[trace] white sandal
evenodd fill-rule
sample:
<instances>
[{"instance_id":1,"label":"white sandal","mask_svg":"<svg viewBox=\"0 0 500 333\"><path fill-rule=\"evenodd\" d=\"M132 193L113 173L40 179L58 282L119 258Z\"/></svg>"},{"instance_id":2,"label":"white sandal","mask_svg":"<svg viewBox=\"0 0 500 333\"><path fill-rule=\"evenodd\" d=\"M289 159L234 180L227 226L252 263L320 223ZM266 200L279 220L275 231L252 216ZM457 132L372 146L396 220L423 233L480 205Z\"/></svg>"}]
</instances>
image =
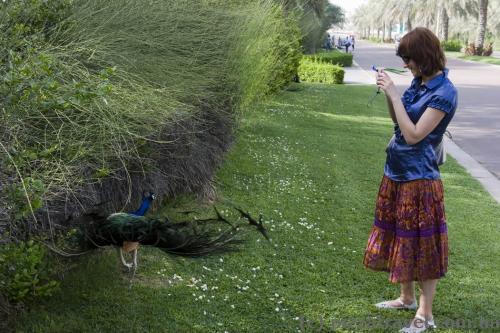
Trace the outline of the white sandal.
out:
<instances>
[{"instance_id":1,"label":"white sandal","mask_svg":"<svg viewBox=\"0 0 500 333\"><path fill-rule=\"evenodd\" d=\"M395 300L386 301L375 304L376 307L382 309L400 309L411 310L415 310L418 308L417 301L415 300L410 304L406 304L400 299L402 298L399 298ZM389 304L395 301L399 303L396 307L395 305Z\"/></svg>"},{"instance_id":2,"label":"white sandal","mask_svg":"<svg viewBox=\"0 0 500 333\"><path fill-rule=\"evenodd\" d=\"M428 330L429 329L436 329L437 327L435 324L433 319L426 320L423 316L416 314L414 318L411 322L409 327L404 327L398 332L403 333L420 333Z\"/></svg>"}]
</instances>

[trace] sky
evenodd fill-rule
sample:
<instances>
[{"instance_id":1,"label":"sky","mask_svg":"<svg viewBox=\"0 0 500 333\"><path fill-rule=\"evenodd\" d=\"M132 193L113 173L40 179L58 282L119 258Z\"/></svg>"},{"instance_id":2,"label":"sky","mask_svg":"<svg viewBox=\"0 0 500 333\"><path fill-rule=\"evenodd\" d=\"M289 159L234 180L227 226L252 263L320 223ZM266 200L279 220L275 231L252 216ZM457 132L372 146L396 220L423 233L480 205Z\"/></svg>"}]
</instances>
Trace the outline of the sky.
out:
<instances>
[{"instance_id":1,"label":"sky","mask_svg":"<svg viewBox=\"0 0 500 333\"><path fill-rule=\"evenodd\" d=\"M341 7L345 10L346 16L348 17L353 14L355 9L361 5L367 2L367 0L329 0L330 3L337 5Z\"/></svg>"}]
</instances>

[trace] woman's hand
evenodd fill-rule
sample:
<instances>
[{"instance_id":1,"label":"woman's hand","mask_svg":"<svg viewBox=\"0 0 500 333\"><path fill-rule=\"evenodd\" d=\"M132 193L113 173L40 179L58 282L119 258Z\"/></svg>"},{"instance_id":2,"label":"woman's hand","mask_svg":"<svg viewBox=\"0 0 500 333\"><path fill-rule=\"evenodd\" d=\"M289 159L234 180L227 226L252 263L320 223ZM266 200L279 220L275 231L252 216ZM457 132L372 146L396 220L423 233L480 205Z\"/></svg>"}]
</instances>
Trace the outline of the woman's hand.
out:
<instances>
[{"instance_id":1,"label":"woman's hand","mask_svg":"<svg viewBox=\"0 0 500 333\"><path fill-rule=\"evenodd\" d=\"M382 69L381 69L377 71L376 77L377 81L376 82L378 87L382 90L383 90L386 95L391 98L396 97L398 93L392 80L386 72Z\"/></svg>"}]
</instances>

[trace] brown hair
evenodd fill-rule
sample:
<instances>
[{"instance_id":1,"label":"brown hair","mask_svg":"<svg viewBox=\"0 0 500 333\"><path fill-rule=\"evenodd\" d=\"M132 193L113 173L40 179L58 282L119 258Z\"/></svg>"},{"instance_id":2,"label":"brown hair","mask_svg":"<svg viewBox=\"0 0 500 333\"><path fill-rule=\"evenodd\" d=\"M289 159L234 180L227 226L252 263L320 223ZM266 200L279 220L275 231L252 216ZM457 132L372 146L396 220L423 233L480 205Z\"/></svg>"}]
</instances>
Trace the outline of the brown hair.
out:
<instances>
[{"instance_id":1,"label":"brown hair","mask_svg":"<svg viewBox=\"0 0 500 333\"><path fill-rule=\"evenodd\" d=\"M445 68L446 59L439 40L433 32L426 28L422 27L417 27L405 35L400 41L397 51L397 55L401 57L407 57L414 60L422 74L426 76L430 76Z\"/></svg>"}]
</instances>

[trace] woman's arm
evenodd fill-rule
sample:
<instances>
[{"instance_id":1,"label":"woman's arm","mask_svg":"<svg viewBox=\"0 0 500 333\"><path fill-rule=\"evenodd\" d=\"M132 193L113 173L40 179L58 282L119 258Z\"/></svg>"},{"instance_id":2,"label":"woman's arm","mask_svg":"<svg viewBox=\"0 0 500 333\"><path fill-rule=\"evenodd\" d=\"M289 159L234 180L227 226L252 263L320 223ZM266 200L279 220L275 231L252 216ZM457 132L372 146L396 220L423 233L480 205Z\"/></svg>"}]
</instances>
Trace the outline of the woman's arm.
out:
<instances>
[{"instance_id":1,"label":"woman's arm","mask_svg":"<svg viewBox=\"0 0 500 333\"><path fill-rule=\"evenodd\" d=\"M395 87L393 82L387 74L382 70L377 76L377 84L385 93L388 100L392 105L395 117L403 136L408 144L413 145L418 143L434 130L434 129L445 116L445 113L439 110L432 108L427 108L417 123L418 124L414 124L409 117L406 111L399 95Z\"/></svg>"},{"instance_id":2,"label":"woman's arm","mask_svg":"<svg viewBox=\"0 0 500 333\"><path fill-rule=\"evenodd\" d=\"M397 119L395 113L394 107L392 102L389 96L387 95L386 94L386 99L388 107L389 113L394 123L397 123Z\"/></svg>"}]
</instances>

